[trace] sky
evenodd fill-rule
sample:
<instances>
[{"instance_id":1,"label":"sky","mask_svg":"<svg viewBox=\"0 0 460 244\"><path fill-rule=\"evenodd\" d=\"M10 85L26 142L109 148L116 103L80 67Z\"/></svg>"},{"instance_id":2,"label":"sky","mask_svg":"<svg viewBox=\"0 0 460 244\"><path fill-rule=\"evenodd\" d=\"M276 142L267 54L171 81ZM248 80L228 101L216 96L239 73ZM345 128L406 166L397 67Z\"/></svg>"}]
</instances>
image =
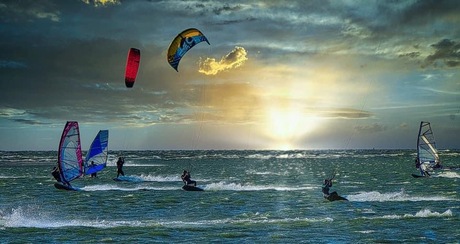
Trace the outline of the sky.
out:
<instances>
[{"instance_id":1,"label":"sky","mask_svg":"<svg viewBox=\"0 0 460 244\"><path fill-rule=\"evenodd\" d=\"M109 150L228 149L244 150L337 149L415 149L420 121L430 121L439 149L460 149L460 1L412 0L391 1L369 0L256 1L184 0L104 0L0 0L0 150L56 150L66 121L79 121L82 149L86 151L99 130L109 129ZM170 66L166 58L169 45L180 32L189 28L198 28L211 43L202 42L191 48L181 60L177 71ZM140 67L134 87L128 89L123 82L127 55L130 48L138 48L141 53Z\"/></svg>"}]
</instances>

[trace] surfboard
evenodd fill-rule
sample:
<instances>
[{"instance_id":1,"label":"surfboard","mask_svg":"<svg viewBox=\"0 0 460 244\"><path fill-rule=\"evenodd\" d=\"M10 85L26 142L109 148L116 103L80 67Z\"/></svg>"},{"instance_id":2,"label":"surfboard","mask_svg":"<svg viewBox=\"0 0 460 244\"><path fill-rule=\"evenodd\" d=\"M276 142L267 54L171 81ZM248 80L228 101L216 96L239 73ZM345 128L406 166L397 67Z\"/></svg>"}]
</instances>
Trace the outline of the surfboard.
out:
<instances>
[{"instance_id":1,"label":"surfboard","mask_svg":"<svg viewBox=\"0 0 460 244\"><path fill-rule=\"evenodd\" d=\"M334 201L341 200L347 201L349 200L341 196L339 196L335 191L330 194L329 195L326 199L330 201Z\"/></svg>"},{"instance_id":2,"label":"surfboard","mask_svg":"<svg viewBox=\"0 0 460 244\"><path fill-rule=\"evenodd\" d=\"M182 188L183 190L188 191L204 191L204 189L194 186L190 185L184 185Z\"/></svg>"},{"instance_id":3,"label":"surfboard","mask_svg":"<svg viewBox=\"0 0 460 244\"><path fill-rule=\"evenodd\" d=\"M75 191L79 191L80 189L72 187L67 186L59 183L54 183L54 186L58 189L62 190Z\"/></svg>"},{"instance_id":4,"label":"surfboard","mask_svg":"<svg viewBox=\"0 0 460 244\"><path fill-rule=\"evenodd\" d=\"M415 178L422 178L427 176L425 176L413 174L411 175Z\"/></svg>"}]
</instances>

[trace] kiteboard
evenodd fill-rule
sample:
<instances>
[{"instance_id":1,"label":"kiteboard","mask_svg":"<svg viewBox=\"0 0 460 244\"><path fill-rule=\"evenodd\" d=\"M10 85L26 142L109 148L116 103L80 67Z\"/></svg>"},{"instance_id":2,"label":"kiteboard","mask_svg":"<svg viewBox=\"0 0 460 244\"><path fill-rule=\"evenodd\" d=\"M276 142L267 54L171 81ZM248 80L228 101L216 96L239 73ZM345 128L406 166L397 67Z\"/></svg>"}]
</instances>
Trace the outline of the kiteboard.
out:
<instances>
[{"instance_id":1,"label":"kiteboard","mask_svg":"<svg viewBox=\"0 0 460 244\"><path fill-rule=\"evenodd\" d=\"M343 197L338 195L337 192L333 191L335 192L332 192L331 195L330 193L328 197L325 197L326 199L330 201L334 201L341 200L347 201L349 200Z\"/></svg>"},{"instance_id":2,"label":"kiteboard","mask_svg":"<svg viewBox=\"0 0 460 244\"><path fill-rule=\"evenodd\" d=\"M415 178L422 178L427 176L425 176L413 174L411 175Z\"/></svg>"},{"instance_id":3,"label":"kiteboard","mask_svg":"<svg viewBox=\"0 0 460 244\"><path fill-rule=\"evenodd\" d=\"M123 182L121 181L128 182L132 182L137 183L145 181L141 178L136 176L121 176L113 178L114 181L116 181Z\"/></svg>"},{"instance_id":4,"label":"kiteboard","mask_svg":"<svg viewBox=\"0 0 460 244\"><path fill-rule=\"evenodd\" d=\"M75 191L79 191L80 189L65 185L58 183L54 183L54 186L58 189L62 190Z\"/></svg>"},{"instance_id":5,"label":"kiteboard","mask_svg":"<svg viewBox=\"0 0 460 244\"><path fill-rule=\"evenodd\" d=\"M121 181L119 182L124 181L131 181L127 178L116 177L112 179L115 181Z\"/></svg>"},{"instance_id":6,"label":"kiteboard","mask_svg":"<svg viewBox=\"0 0 460 244\"><path fill-rule=\"evenodd\" d=\"M204 191L204 189L191 185L184 185L182 188L183 190L188 191Z\"/></svg>"}]
</instances>

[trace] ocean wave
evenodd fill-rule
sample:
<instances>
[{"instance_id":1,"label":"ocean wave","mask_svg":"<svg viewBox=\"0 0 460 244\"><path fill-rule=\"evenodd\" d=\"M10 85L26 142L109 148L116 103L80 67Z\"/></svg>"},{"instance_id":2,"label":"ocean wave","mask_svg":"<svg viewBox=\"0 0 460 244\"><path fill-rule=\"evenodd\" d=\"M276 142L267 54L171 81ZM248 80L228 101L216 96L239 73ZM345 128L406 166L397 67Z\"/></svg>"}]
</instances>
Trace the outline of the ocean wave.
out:
<instances>
[{"instance_id":1,"label":"ocean wave","mask_svg":"<svg viewBox=\"0 0 460 244\"><path fill-rule=\"evenodd\" d=\"M55 213L43 211L38 205L32 205L30 206L14 208L10 212L6 213L0 210L0 226L5 227L17 227L40 228L63 228L76 226L102 228L109 228L123 226L145 226L144 221L122 221L90 220L66 219L61 216L54 216Z\"/></svg>"},{"instance_id":2,"label":"ocean wave","mask_svg":"<svg viewBox=\"0 0 460 244\"><path fill-rule=\"evenodd\" d=\"M448 171L444 171L446 172L440 172L439 174L435 175L433 175L433 177L450 178L460 178L460 174L456 172Z\"/></svg>"},{"instance_id":3,"label":"ocean wave","mask_svg":"<svg viewBox=\"0 0 460 244\"><path fill-rule=\"evenodd\" d=\"M156 227L160 226L168 228L187 228L191 226L202 226L227 225L250 224L267 224L299 223L332 222L333 218L327 217L305 218L304 217L286 218L270 218L263 215L255 214L245 217L241 217L192 221L174 220L150 220L146 219L140 220L103 220L99 219L91 220L68 218L61 216L57 217L55 212L47 212L41 209L37 204L33 206L19 207L10 210L7 214L0 210L0 227L5 228L16 228L20 227L33 228L41 228L45 229L56 228L79 227L105 228L128 227Z\"/></svg>"},{"instance_id":4,"label":"ocean wave","mask_svg":"<svg viewBox=\"0 0 460 244\"><path fill-rule=\"evenodd\" d=\"M190 221L163 221L159 222L162 226L178 228L182 227L195 226L197 225L202 226L224 225L227 224L277 224L288 223L305 222L309 223L322 222L331 222L334 220L330 217L320 218L299 218L301 217L293 218L279 218L257 217L253 217L249 218L231 218L211 220L205 220L189 222Z\"/></svg>"},{"instance_id":5,"label":"ocean wave","mask_svg":"<svg viewBox=\"0 0 460 244\"><path fill-rule=\"evenodd\" d=\"M347 198L349 201L362 202L381 202L404 201L450 201L457 200L441 196L411 196L407 194L402 190L399 192L382 193L375 191L367 192L363 192L356 194L352 195L348 195Z\"/></svg>"},{"instance_id":6,"label":"ocean wave","mask_svg":"<svg viewBox=\"0 0 460 244\"><path fill-rule=\"evenodd\" d=\"M436 212L434 212L429 209L423 209L414 214L408 214L396 215L398 214L380 216L374 217L361 217L361 219L398 219L417 218L422 218L443 217L452 217L453 215L452 211L449 209L442 213Z\"/></svg>"},{"instance_id":7,"label":"ocean wave","mask_svg":"<svg viewBox=\"0 0 460 244\"><path fill-rule=\"evenodd\" d=\"M78 189L85 191L136 191L157 190L161 190L165 191L170 190L178 190L182 189L179 186L175 187L172 186L168 187L161 187L145 186L138 185L131 187L120 186L116 185L104 184L102 184L98 185L86 186Z\"/></svg>"},{"instance_id":8,"label":"ocean wave","mask_svg":"<svg viewBox=\"0 0 460 244\"><path fill-rule=\"evenodd\" d=\"M262 171L251 170L247 170L246 173L246 174L255 175L276 175L281 176L286 175L286 173L282 173L278 171L278 172Z\"/></svg>"},{"instance_id":9,"label":"ocean wave","mask_svg":"<svg viewBox=\"0 0 460 244\"><path fill-rule=\"evenodd\" d=\"M217 183L212 183L205 186L205 190L217 191L221 190L234 191L264 191L268 190L285 191L292 191L307 190L316 189L319 187L315 186L291 187L285 186L265 186L247 185L232 183L223 182L219 182Z\"/></svg>"}]
</instances>

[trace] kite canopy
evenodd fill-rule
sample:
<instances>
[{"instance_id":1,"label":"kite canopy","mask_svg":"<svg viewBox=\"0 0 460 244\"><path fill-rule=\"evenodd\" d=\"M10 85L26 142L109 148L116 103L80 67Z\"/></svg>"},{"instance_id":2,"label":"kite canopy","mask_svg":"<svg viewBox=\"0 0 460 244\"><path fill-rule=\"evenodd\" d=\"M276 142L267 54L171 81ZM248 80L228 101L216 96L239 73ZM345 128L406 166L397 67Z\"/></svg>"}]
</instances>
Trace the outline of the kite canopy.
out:
<instances>
[{"instance_id":1,"label":"kite canopy","mask_svg":"<svg viewBox=\"0 0 460 244\"><path fill-rule=\"evenodd\" d=\"M140 50L135 48L130 48L127 59L125 75L125 83L126 87L130 88L133 87L138 71L140 60Z\"/></svg>"},{"instance_id":2,"label":"kite canopy","mask_svg":"<svg viewBox=\"0 0 460 244\"><path fill-rule=\"evenodd\" d=\"M199 43L205 41L210 45L209 41L207 39L202 32L195 28L191 28L183 31L176 36L170 45L168 50L167 59L170 65L178 72L178 66L181 59L186 53L186 52Z\"/></svg>"}]
</instances>

